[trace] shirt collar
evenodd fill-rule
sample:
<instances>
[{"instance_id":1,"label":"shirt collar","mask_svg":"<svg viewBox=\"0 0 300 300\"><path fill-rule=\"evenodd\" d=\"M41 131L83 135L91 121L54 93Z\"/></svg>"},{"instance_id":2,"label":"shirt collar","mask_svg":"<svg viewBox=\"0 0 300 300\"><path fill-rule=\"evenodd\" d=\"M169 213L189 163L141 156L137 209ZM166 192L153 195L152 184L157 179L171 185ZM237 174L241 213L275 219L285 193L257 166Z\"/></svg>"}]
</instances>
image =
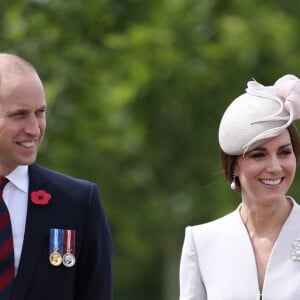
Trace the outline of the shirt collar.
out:
<instances>
[{"instance_id":1,"label":"shirt collar","mask_svg":"<svg viewBox=\"0 0 300 300\"><path fill-rule=\"evenodd\" d=\"M22 166L24 165L16 167L12 172L11 172L6 176L9 181L17 187L17 188L26 193L28 193L29 178L28 171L28 165Z\"/></svg>"}]
</instances>

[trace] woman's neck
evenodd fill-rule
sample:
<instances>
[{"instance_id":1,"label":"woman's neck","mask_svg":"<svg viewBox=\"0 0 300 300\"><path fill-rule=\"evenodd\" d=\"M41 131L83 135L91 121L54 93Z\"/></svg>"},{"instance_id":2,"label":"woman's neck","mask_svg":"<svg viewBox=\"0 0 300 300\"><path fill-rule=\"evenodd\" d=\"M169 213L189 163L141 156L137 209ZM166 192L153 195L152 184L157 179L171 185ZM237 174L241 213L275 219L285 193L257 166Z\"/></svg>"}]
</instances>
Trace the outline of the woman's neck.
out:
<instances>
[{"instance_id":1,"label":"woman's neck","mask_svg":"<svg viewBox=\"0 0 300 300\"><path fill-rule=\"evenodd\" d=\"M245 201L243 201L240 211L241 217L249 233L255 234L257 236L265 236L272 235L280 230L283 224L288 217L292 208L292 204L291 200L286 198L284 201L280 202L280 205L273 206L263 207L256 205L250 205Z\"/></svg>"}]
</instances>

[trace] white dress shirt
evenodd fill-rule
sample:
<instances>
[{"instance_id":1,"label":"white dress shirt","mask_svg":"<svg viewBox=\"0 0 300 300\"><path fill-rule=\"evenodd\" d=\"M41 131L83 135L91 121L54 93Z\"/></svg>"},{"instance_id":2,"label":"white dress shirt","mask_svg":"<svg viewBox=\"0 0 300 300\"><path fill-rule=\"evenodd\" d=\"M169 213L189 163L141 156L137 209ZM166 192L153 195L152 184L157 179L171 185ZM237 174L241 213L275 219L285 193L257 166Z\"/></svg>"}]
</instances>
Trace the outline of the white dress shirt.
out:
<instances>
[{"instance_id":1,"label":"white dress shirt","mask_svg":"<svg viewBox=\"0 0 300 300\"><path fill-rule=\"evenodd\" d=\"M10 180L5 187L3 193L3 198L6 204L9 211L11 220L13 236L14 251L15 263L15 274L17 273L23 244L25 228L27 212L28 196L29 179L28 170L28 166L19 166L5 177Z\"/></svg>"}]
</instances>

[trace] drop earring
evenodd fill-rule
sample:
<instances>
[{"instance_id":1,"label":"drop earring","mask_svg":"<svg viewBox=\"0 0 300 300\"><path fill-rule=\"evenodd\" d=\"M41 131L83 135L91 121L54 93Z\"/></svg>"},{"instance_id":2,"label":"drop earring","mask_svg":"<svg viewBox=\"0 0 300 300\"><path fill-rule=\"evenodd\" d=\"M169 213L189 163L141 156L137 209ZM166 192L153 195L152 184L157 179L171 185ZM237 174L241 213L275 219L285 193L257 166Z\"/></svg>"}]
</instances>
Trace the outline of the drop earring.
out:
<instances>
[{"instance_id":1,"label":"drop earring","mask_svg":"<svg viewBox=\"0 0 300 300\"><path fill-rule=\"evenodd\" d=\"M236 190L236 176L237 175L233 174L233 179L230 186L232 190Z\"/></svg>"}]
</instances>

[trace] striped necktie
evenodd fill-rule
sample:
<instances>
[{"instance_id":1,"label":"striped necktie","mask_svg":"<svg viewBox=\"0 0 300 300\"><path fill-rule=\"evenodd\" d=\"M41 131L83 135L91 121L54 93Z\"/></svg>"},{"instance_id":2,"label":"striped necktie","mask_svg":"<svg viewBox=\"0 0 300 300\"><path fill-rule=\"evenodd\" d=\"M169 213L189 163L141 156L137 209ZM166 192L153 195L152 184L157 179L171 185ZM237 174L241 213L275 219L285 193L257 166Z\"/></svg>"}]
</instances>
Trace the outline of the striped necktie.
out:
<instances>
[{"instance_id":1,"label":"striped necktie","mask_svg":"<svg viewBox=\"0 0 300 300\"><path fill-rule=\"evenodd\" d=\"M4 187L8 181L6 178L2 177L0 180L0 300L9 300L10 298L13 283L14 279L14 253L12 233L10 217L9 212L5 203L2 196L3 191Z\"/></svg>"}]
</instances>

